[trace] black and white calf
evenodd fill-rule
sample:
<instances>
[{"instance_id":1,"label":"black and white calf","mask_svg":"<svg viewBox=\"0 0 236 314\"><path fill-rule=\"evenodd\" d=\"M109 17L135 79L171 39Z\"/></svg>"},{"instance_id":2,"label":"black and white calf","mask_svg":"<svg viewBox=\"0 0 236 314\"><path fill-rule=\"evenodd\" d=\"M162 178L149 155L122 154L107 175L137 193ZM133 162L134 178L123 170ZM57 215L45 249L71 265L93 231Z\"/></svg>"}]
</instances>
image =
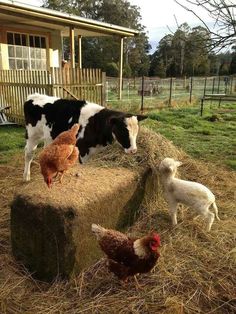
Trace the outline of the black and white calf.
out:
<instances>
[{"instance_id":1,"label":"black and white calf","mask_svg":"<svg viewBox=\"0 0 236 314\"><path fill-rule=\"evenodd\" d=\"M137 150L136 140L138 132L138 121L145 119L147 117L140 115L134 115L107 109L97 104L84 101L64 99L38 94L33 94L28 97L24 105L24 110L26 126L25 166L24 173L24 181L30 181L30 166L33 159L33 156L39 142L44 141L44 145L48 144L60 133L71 128L73 124L78 123L81 125L78 135L77 145L80 152L80 162L84 163L92 154L111 143L116 139L124 149L126 153L135 153Z\"/></svg>"}]
</instances>

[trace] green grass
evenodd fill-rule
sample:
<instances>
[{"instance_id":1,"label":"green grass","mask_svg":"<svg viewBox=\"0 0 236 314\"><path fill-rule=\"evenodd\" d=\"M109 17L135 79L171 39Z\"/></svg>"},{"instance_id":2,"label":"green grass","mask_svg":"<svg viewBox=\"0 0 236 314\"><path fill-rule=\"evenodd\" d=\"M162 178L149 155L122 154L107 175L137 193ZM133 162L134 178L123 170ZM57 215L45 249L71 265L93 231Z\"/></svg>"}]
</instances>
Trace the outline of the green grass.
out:
<instances>
[{"instance_id":1,"label":"green grass","mask_svg":"<svg viewBox=\"0 0 236 314\"><path fill-rule=\"evenodd\" d=\"M212 109L206 106L203 117L200 117L199 108L187 108L163 110L158 112L153 112L148 115L150 119L146 120L145 125L162 134L172 141L176 146L180 147L189 154L196 158L224 164L236 170L236 106L230 105L223 105L220 109L213 105ZM214 123L208 120L214 116L218 119Z\"/></svg>"},{"instance_id":2,"label":"green grass","mask_svg":"<svg viewBox=\"0 0 236 314\"><path fill-rule=\"evenodd\" d=\"M0 126L0 164L8 163L15 154L20 152L21 150L23 154L23 150L25 145L25 130L23 127L9 126Z\"/></svg>"},{"instance_id":3,"label":"green grass","mask_svg":"<svg viewBox=\"0 0 236 314\"><path fill-rule=\"evenodd\" d=\"M220 108L213 106L212 110L207 105L202 118L199 114L199 108L191 108L167 109L150 113L148 118L143 124L173 141L174 144L182 149L195 158L209 161L225 165L236 170L236 104L224 105ZM2 126L0 129L0 164L8 163L16 153L22 152L25 144L24 131L24 127ZM214 115L220 120L213 122L207 120Z\"/></svg>"}]
</instances>

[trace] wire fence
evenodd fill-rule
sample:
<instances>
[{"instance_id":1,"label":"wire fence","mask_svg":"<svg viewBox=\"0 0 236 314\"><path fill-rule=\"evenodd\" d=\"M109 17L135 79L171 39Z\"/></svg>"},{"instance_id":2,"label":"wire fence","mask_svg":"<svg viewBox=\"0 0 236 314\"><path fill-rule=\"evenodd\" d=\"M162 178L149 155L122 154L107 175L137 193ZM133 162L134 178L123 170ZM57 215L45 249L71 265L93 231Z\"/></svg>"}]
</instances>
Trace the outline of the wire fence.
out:
<instances>
[{"instance_id":1,"label":"wire fence","mask_svg":"<svg viewBox=\"0 0 236 314\"><path fill-rule=\"evenodd\" d=\"M169 107L173 107L177 105L184 105L195 104L202 97L207 94L231 94L236 92L236 76L218 76L215 77L166 78L164 79L157 77L147 77L123 78L122 94L122 100L119 99L119 79L112 77L106 77L106 102L109 107L117 108L121 108L125 110L151 110Z\"/></svg>"}]
</instances>

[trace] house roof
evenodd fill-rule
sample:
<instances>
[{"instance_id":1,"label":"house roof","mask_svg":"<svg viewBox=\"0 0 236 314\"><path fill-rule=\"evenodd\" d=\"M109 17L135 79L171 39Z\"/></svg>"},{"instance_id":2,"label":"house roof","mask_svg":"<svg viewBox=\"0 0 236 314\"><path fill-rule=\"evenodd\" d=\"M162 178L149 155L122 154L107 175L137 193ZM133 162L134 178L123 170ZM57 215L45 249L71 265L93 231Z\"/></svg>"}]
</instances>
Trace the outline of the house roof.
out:
<instances>
[{"instance_id":1,"label":"house roof","mask_svg":"<svg viewBox=\"0 0 236 314\"><path fill-rule=\"evenodd\" d=\"M14 23L23 24L34 26L42 27L46 29L59 29L65 37L69 34L69 27L74 27L75 31L75 34L80 35L85 37L94 36L105 36L118 35L124 37L131 37L137 35L139 32L136 30L116 25L106 23L90 19L84 18L78 16L49 9L30 5L16 1L4 0L0 0L0 17L1 23L7 25L14 19Z\"/></svg>"}]
</instances>

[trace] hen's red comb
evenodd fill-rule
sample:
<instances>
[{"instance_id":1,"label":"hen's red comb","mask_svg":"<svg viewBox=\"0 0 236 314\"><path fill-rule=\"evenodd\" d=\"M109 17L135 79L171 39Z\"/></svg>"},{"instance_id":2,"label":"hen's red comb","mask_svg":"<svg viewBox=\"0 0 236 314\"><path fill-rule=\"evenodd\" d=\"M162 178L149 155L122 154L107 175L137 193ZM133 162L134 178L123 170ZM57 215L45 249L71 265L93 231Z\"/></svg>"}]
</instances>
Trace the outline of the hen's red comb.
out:
<instances>
[{"instance_id":1,"label":"hen's red comb","mask_svg":"<svg viewBox=\"0 0 236 314\"><path fill-rule=\"evenodd\" d=\"M153 238L158 244L159 246L161 244L160 237L160 235L156 233L153 233Z\"/></svg>"}]
</instances>

